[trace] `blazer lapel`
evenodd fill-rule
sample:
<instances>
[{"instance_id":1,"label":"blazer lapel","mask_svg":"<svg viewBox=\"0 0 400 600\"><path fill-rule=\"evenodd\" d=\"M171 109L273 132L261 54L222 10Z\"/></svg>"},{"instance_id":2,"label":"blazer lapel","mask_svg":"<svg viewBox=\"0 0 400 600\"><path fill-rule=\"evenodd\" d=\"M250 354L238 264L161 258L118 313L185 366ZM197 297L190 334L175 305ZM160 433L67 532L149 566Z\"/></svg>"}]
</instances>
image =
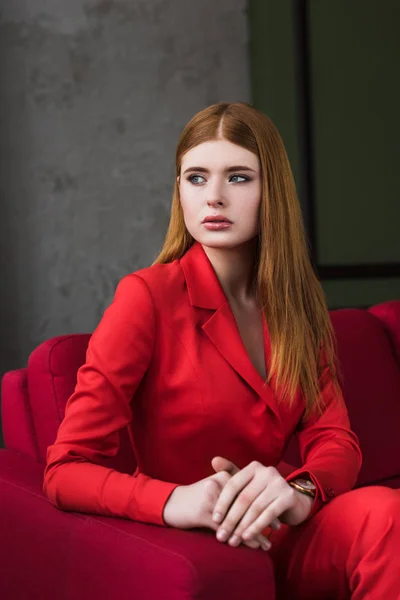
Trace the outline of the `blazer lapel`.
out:
<instances>
[{"instance_id":1,"label":"blazer lapel","mask_svg":"<svg viewBox=\"0 0 400 600\"><path fill-rule=\"evenodd\" d=\"M202 329L221 354L235 370L253 389L273 412L279 417L279 412L273 390L264 381L253 365L244 345L234 316L226 296L221 286L214 270L200 243L194 242L193 246L187 251L180 261L186 279L189 298L192 305L199 308L208 309L213 311L201 324ZM269 369L271 352L270 341L268 330L264 315L262 314L264 341L264 349L267 373Z\"/></svg>"}]
</instances>

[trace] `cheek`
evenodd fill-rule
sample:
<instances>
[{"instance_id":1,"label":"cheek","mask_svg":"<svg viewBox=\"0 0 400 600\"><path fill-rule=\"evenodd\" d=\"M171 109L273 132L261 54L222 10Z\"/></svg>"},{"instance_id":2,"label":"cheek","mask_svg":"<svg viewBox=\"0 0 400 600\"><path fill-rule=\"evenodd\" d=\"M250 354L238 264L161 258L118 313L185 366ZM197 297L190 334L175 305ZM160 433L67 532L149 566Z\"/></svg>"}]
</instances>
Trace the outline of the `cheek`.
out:
<instances>
[{"instance_id":1,"label":"cheek","mask_svg":"<svg viewBox=\"0 0 400 600\"><path fill-rule=\"evenodd\" d=\"M256 197L251 198L247 198L246 209L242 214L242 218L243 226L248 234L252 235L259 230L260 222L260 200Z\"/></svg>"},{"instance_id":2,"label":"cheek","mask_svg":"<svg viewBox=\"0 0 400 600\"><path fill-rule=\"evenodd\" d=\"M260 197L256 195L255 195L250 198L247 198L246 205L246 215L249 221L254 221L259 219L260 207Z\"/></svg>"},{"instance_id":3,"label":"cheek","mask_svg":"<svg viewBox=\"0 0 400 600\"><path fill-rule=\"evenodd\" d=\"M185 223L189 225L194 222L198 215L197 205L196 205L195 201L186 195L181 195L180 199Z\"/></svg>"},{"instance_id":4,"label":"cheek","mask_svg":"<svg viewBox=\"0 0 400 600\"><path fill-rule=\"evenodd\" d=\"M192 189L188 189L184 186L180 192L180 200L182 208L184 212L187 216L195 214L198 212L199 204L199 195L194 193Z\"/></svg>"}]
</instances>

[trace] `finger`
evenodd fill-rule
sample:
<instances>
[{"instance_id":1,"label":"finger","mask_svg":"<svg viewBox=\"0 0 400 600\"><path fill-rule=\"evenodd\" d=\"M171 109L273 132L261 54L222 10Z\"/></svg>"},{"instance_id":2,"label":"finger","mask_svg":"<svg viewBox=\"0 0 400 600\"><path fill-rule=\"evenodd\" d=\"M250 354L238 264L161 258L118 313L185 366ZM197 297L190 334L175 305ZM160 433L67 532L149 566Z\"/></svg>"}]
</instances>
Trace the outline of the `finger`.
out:
<instances>
[{"instance_id":1,"label":"finger","mask_svg":"<svg viewBox=\"0 0 400 600\"><path fill-rule=\"evenodd\" d=\"M262 532L267 527L277 530L280 529L281 524L278 518L291 502L290 498L292 494L287 494L286 491L287 484L283 491L280 485L275 484L279 482L272 482L262 489L244 515L233 532L234 535L240 538L247 539L254 538L257 534ZM256 521L260 526L262 522L257 520L264 514L264 519L271 518L266 523L264 527L254 529L252 526ZM248 538L242 538L246 530L248 534ZM249 484L248 488L252 487ZM270 508L272 505L273 509Z\"/></svg>"},{"instance_id":2,"label":"finger","mask_svg":"<svg viewBox=\"0 0 400 600\"><path fill-rule=\"evenodd\" d=\"M226 514L225 519L221 522L219 531L217 537L220 541L225 541L231 537L229 536L233 533L239 537L243 531L254 522L273 499L270 492L265 490L265 482L261 479L253 479L239 494ZM243 519L245 522L243 526Z\"/></svg>"},{"instance_id":3,"label":"finger","mask_svg":"<svg viewBox=\"0 0 400 600\"><path fill-rule=\"evenodd\" d=\"M248 485L253 478L254 474L254 468L250 468L250 464L236 474L232 476L223 489L215 506L214 511L213 520L217 523L221 523L229 508L237 496L242 490L242 489Z\"/></svg>"},{"instance_id":4,"label":"finger","mask_svg":"<svg viewBox=\"0 0 400 600\"><path fill-rule=\"evenodd\" d=\"M252 549L256 549L260 548L261 545L260 542L259 542L255 540L248 540L246 541L242 541L241 544L246 546Z\"/></svg>"},{"instance_id":5,"label":"finger","mask_svg":"<svg viewBox=\"0 0 400 600\"><path fill-rule=\"evenodd\" d=\"M261 538L260 542L267 540L269 543L269 539L260 534L256 534L246 539L243 538L243 533L249 529L249 528L242 529L242 534L239 530L239 528L237 528L229 539L228 542L229 545L232 545L231 541L234 535L235 536L239 537L243 543L247 541L254 541ZM282 525L279 519L275 519L269 526L272 530L280 530Z\"/></svg>"},{"instance_id":6,"label":"finger","mask_svg":"<svg viewBox=\"0 0 400 600\"><path fill-rule=\"evenodd\" d=\"M242 531L240 535L243 540L248 539L252 539L272 523L281 514L287 510L289 506L287 502L283 502L279 498L273 502L261 513L259 517L252 522L250 526L248 526Z\"/></svg>"},{"instance_id":7,"label":"finger","mask_svg":"<svg viewBox=\"0 0 400 600\"><path fill-rule=\"evenodd\" d=\"M262 549L266 551L270 549L272 545L269 539L264 536L260 534L254 539L260 544L260 545Z\"/></svg>"},{"instance_id":8,"label":"finger","mask_svg":"<svg viewBox=\"0 0 400 600\"><path fill-rule=\"evenodd\" d=\"M238 545L238 543L257 542L257 547L261 545L263 547L266 541L267 547L262 549L269 549L271 545L268 539L260 534L251 534L251 529L249 533L249 537L243 538L243 535L239 535L241 533L235 530L229 539L228 542L229 545L234 546ZM272 529L278 530L282 527L280 521L276 518L276 524L273 528L271 523L269 527ZM243 531L247 531L247 529Z\"/></svg>"},{"instance_id":9,"label":"finger","mask_svg":"<svg viewBox=\"0 0 400 600\"><path fill-rule=\"evenodd\" d=\"M253 549L257 549L261 547L265 550L270 550L271 544L268 539L263 534L259 534L247 540L239 540L239 544L241 543ZM210 501L214 502L219 493L218 488L218 483L214 481L212 476L205 484L206 492ZM209 526L212 530L216 531L218 529L218 525L214 523L210 520ZM225 474L229 479L229 476L226 472Z\"/></svg>"},{"instance_id":10,"label":"finger","mask_svg":"<svg viewBox=\"0 0 400 600\"><path fill-rule=\"evenodd\" d=\"M253 549L257 549L261 547L264 550L269 550L271 547L271 543L268 539L261 535L257 535L254 539L248 540L242 540L242 544L247 546Z\"/></svg>"},{"instance_id":11,"label":"finger","mask_svg":"<svg viewBox=\"0 0 400 600\"><path fill-rule=\"evenodd\" d=\"M212 515L216 502L217 502L222 490L231 477L227 472L222 472L209 477L204 481L204 490L205 498L207 502L207 511L209 515L210 524L212 524L214 529L218 529L218 524L212 521Z\"/></svg>"},{"instance_id":12,"label":"finger","mask_svg":"<svg viewBox=\"0 0 400 600\"><path fill-rule=\"evenodd\" d=\"M270 527L275 530L279 530L281 527L281 521L277 518L271 522Z\"/></svg>"},{"instance_id":13,"label":"finger","mask_svg":"<svg viewBox=\"0 0 400 600\"><path fill-rule=\"evenodd\" d=\"M217 532L219 525L212 520L212 515L214 507L225 484L230 479L230 475L226 472L222 472L206 478L204 482L204 496L206 503L204 507L204 516L205 520L204 525L209 527L213 530Z\"/></svg>"},{"instance_id":14,"label":"finger","mask_svg":"<svg viewBox=\"0 0 400 600\"><path fill-rule=\"evenodd\" d=\"M222 471L226 471L231 475L235 475L240 469L232 462L225 458L217 456L213 458L211 462L213 467L216 472Z\"/></svg>"},{"instance_id":15,"label":"finger","mask_svg":"<svg viewBox=\"0 0 400 600\"><path fill-rule=\"evenodd\" d=\"M211 480L217 481L222 491L226 484L231 478L231 476L228 472L224 471L221 471L209 477L210 481Z\"/></svg>"},{"instance_id":16,"label":"finger","mask_svg":"<svg viewBox=\"0 0 400 600\"><path fill-rule=\"evenodd\" d=\"M239 499L236 500L234 505L229 512L225 521L221 524L220 529L230 532L227 537L223 538L219 530L217 533L217 538L221 541L228 539L228 543L231 545L237 545L237 540L242 540L242 534L251 527L270 503L272 501L264 494L260 494L253 502L240 518L238 518L240 506ZM245 539L250 539L255 538L257 534L262 532L262 530L258 531L251 530L252 535L249 536ZM262 500L258 500L261 495Z\"/></svg>"},{"instance_id":17,"label":"finger","mask_svg":"<svg viewBox=\"0 0 400 600\"><path fill-rule=\"evenodd\" d=\"M271 543L270 540L263 535L262 534L258 534L255 539L258 541L263 548L264 549L268 549L271 547Z\"/></svg>"}]
</instances>

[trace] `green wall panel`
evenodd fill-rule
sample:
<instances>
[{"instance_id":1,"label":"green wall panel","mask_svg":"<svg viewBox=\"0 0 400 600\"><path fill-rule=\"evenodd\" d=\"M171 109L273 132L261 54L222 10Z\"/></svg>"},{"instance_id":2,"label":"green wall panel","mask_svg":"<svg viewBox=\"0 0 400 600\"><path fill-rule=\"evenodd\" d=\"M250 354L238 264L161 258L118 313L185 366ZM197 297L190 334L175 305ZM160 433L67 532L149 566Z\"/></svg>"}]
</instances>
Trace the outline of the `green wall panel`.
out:
<instances>
[{"instance_id":1,"label":"green wall panel","mask_svg":"<svg viewBox=\"0 0 400 600\"><path fill-rule=\"evenodd\" d=\"M400 86L398 74L400 61L400 1L394 0L308 0L308 19L310 58L310 93L312 118L317 265L339 265L400 263L400 193L399 188ZM251 47L251 67L253 103L271 117L279 129L289 154L296 181L300 183L299 128L297 109L296 52L295 39L294 2L287 0L252 0L249 4ZM326 280L322 281L330 308L346 306L365 306L400 297L400 278Z\"/></svg>"},{"instance_id":2,"label":"green wall panel","mask_svg":"<svg viewBox=\"0 0 400 600\"><path fill-rule=\"evenodd\" d=\"M328 305L330 309L349 307L364 307L369 306L390 300L396 300L400 299L400 279L371 278L369 279L347 280L339 280L323 281L322 284L327 300Z\"/></svg>"},{"instance_id":3,"label":"green wall panel","mask_svg":"<svg viewBox=\"0 0 400 600\"><path fill-rule=\"evenodd\" d=\"M295 54L293 33L294 27L291 0L256 0L249 3L250 49L250 56L252 91L252 100L255 106L267 114L277 127L284 142L295 178L298 183L299 171L298 140L295 89L295 67L293 58Z\"/></svg>"},{"instance_id":4,"label":"green wall panel","mask_svg":"<svg viewBox=\"0 0 400 600\"><path fill-rule=\"evenodd\" d=\"M399 67L400 61L399 25L400 21L400 2L391 0L314 0L309 3L314 145L314 161L316 180L318 258L321 264L339 264L400 262L400 191L399 187L400 93Z\"/></svg>"}]
</instances>

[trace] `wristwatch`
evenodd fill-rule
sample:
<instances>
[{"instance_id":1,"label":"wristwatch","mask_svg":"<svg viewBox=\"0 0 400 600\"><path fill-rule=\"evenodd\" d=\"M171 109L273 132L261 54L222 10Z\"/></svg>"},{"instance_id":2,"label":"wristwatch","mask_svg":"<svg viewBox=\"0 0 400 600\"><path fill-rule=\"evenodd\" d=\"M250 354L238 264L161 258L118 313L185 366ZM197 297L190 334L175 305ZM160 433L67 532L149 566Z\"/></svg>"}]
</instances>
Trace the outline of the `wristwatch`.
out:
<instances>
[{"instance_id":1,"label":"wristwatch","mask_svg":"<svg viewBox=\"0 0 400 600\"><path fill-rule=\"evenodd\" d=\"M290 486L291 486L298 491L308 495L312 497L315 497L316 493L316 487L312 481L310 480L298 478L298 479L293 480L288 482Z\"/></svg>"}]
</instances>

